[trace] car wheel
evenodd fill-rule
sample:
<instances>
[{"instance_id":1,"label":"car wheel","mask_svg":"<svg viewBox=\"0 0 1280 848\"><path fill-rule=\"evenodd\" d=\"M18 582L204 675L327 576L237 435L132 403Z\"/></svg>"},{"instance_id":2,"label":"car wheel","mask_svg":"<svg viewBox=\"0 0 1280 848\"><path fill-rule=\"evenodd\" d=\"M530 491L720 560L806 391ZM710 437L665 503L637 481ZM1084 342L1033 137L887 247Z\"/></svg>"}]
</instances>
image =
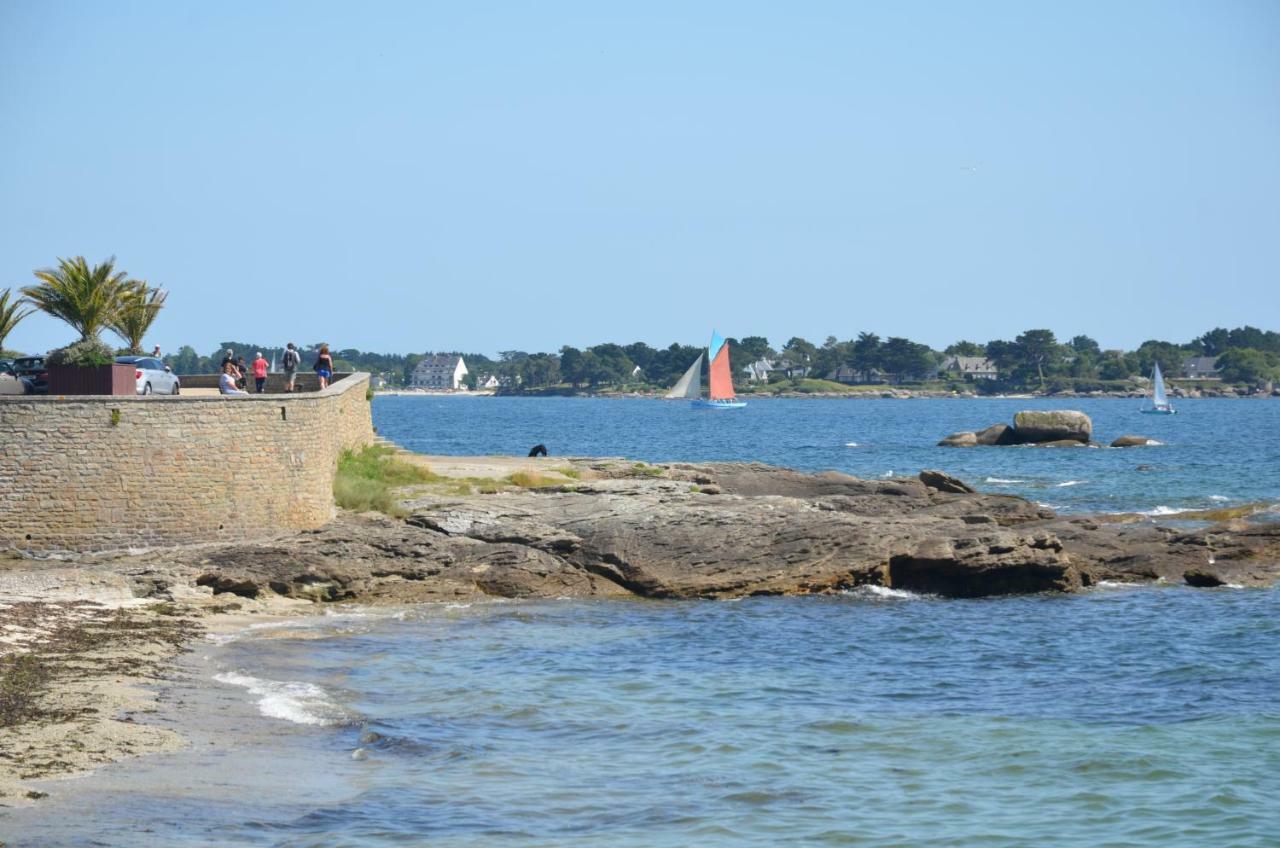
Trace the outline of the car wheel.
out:
<instances>
[{"instance_id":1,"label":"car wheel","mask_svg":"<svg viewBox=\"0 0 1280 848\"><path fill-rule=\"evenodd\" d=\"M142 395L150 395L152 392L152 387L150 383L146 383L143 390Z\"/></svg>"}]
</instances>

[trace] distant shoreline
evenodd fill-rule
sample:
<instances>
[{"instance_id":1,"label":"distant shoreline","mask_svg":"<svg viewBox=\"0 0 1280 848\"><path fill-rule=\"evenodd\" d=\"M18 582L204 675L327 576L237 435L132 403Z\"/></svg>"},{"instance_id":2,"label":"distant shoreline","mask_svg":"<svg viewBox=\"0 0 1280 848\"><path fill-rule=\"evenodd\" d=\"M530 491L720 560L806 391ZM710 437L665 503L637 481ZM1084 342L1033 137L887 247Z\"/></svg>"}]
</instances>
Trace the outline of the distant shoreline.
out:
<instances>
[{"instance_id":1,"label":"distant shoreline","mask_svg":"<svg viewBox=\"0 0 1280 848\"><path fill-rule=\"evenodd\" d=\"M1127 393L1109 392L1078 393L1074 392L987 394L954 392L933 390L884 389L880 390L857 390L845 392L806 392L742 393L737 396L743 400L798 399L832 399L869 400L886 399L1052 399L1059 400L1104 399L1142 400L1150 396L1146 393L1136 392ZM666 399L662 392L593 392L585 391L570 393L551 392L501 393L492 391L384 389L374 391L380 396L437 397L469 398L474 397L536 398L641 399ZM1173 400L1220 399L1237 399L1260 400L1280 397L1279 389L1270 393L1243 393L1231 391L1202 392L1195 395L1174 395Z\"/></svg>"}]
</instances>

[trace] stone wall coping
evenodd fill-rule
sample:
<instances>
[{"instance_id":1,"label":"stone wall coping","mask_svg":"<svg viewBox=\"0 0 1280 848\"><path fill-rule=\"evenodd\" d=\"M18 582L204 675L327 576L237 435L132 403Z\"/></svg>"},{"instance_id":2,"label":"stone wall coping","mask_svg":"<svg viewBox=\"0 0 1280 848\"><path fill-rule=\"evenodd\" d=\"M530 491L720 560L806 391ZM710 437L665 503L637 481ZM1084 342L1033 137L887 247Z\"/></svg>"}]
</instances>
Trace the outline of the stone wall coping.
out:
<instances>
[{"instance_id":1,"label":"stone wall coping","mask_svg":"<svg viewBox=\"0 0 1280 848\"><path fill-rule=\"evenodd\" d=\"M296 404L344 394L348 391L355 390L357 386L366 387L372 376L367 372L352 372L331 383L326 389L320 391L289 393L203 396L179 395L30 395L0 395L0 403L25 403L46 404L79 403L107 405L136 401L151 403L205 403L224 404L228 402L243 402Z\"/></svg>"}]
</instances>

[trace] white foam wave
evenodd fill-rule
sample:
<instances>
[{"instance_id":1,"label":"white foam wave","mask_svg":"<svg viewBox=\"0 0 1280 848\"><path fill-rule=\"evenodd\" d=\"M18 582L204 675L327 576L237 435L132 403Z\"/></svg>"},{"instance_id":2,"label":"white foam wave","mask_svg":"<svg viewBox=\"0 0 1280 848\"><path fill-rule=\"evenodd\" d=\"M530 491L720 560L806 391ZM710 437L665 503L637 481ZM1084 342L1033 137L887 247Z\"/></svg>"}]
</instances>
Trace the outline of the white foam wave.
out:
<instances>
[{"instance_id":1,"label":"white foam wave","mask_svg":"<svg viewBox=\"0 0 1280 848\"><path fill-rule=\"evenodd\" d=\"M226 672L213 676L216 681L246 688L250 693L259 697L258 703L259 711L265 716L308 725L330 726L346 722L350 717L340 706L333 702L322 688L311 683L266 680L234 672Z\"/></svg>"},{"instance_id":2,"label":"white foam wave","mask_svg":"<svg viewBox=\"0 0 1280 848\"><path fill-rule=\"evenodd\" d=\"M1220 502L1224 502L1230 500L1228 497L1219 495L1210 495L1209 500Z\"/></svg>"},{"instance_id":3,"label":"white foam wave","mask_svg":"<svg viewBox=\"0 0 1280 848\"><path fill-rule=\"evenodd\" d=\"M1089 481L1073 480L1069 480L1055 485L1059 488L1065 487L1069 487L1083 484Z\"/></svg>"},{"instance_id":4,"label":"white foam wave","mask_svg":"<svg viewBox=\"0 0 1280 848\"><path fill-rule=\"evenodd\" d=\"M867 584L856 588L845 593L851 596L878 599L907 600L921 600L931 597L928 595L920 594L901 589L897 589L873 584Z\"/></svg>"},{"instance_id":5,"label":"white foam wave","mask_svg":"<svg viewBox=\"0 0 1280 848\"><path fill-rule=\"evenodd\" d=\"M852 442L847 442L843 445L846 447L860 447L859 443L850 441Z\"/></svg>"},{"instance_id":6,"label":"white foam wave","mask_svg":"<svg viewBox=\"0 0 1280 848\"><path fill-rule=\"evenodd\" d=\"M1187 509L1170 507L1165 505L1159 505L1151 509L1137 511L1135 514L1150 516L1155 517L1175 515L1191 511Z\"/></svg>"},{"instance_id":7,"label":"white foam wave","mask_svg":"<svg viewBox=\"0 0 1280 848\"><path fill-rule=\"evenodd\" d=\"M995 484L1021 484L1029 481L1018 479L1012 479L993 477L988 477L984 479L986 483Z\"/></svg>"},{"instance_id":8,"label":"white foam wave","mask_svg":"<svg viewBox=\"0 0 1280 848\"><path fill-rule=\"evenodd\" d=\"M889 478L893 477L894 473L891 469L880 476L883 478Z\"/></svg>"}]
</instances>

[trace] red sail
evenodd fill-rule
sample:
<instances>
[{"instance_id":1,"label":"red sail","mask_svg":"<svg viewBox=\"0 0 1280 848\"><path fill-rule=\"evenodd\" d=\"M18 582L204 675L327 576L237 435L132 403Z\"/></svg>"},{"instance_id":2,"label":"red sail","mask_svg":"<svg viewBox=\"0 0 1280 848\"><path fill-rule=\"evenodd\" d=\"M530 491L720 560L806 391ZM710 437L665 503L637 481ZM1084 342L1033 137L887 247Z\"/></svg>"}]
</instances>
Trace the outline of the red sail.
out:
<instances>
[{"instance_id":1,"label":"red sail","mask_svg":"<svg viewBox=\"0 0 1280 848\"><path fill-rule=\"evenodd\" d=\"M729 357L729 346L723 343L710 364L710 400L731 400L735 397L733 389Z\"/></svg>"}]
</instances>

